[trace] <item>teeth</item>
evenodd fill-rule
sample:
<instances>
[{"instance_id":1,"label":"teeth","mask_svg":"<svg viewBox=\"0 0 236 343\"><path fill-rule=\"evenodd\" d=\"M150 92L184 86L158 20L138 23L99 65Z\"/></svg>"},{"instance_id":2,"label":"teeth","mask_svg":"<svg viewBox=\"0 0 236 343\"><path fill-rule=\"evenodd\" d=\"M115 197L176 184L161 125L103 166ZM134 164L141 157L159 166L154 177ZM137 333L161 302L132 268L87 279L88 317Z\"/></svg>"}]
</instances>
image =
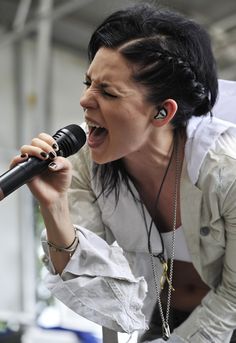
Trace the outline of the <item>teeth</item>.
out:
<instances>
[{"instance_id":1,"label":"teeth","mask_svg":"<svg viewBox=\"0 0 236 343\"><path fill-rule=\"evenodd\" d=\"M99 128L103 128L103 127L90 121L86 121L86 124L91 127Z\"/></svg>"}]
</instances>

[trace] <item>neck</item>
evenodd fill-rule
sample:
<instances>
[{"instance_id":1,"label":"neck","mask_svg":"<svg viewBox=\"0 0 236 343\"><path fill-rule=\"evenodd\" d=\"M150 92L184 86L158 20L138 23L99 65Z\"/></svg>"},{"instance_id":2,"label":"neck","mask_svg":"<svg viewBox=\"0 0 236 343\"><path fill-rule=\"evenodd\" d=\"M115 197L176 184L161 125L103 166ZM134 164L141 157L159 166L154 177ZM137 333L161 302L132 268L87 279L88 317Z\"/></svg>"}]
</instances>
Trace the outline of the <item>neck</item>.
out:
<instances>
[{"instance_id":1,"label":"neck","mask_svg":"<svg viewBox=\"0 0 236 343\"><path fill-rule=\"evenodd\" d=\"M126 168L130 176L137 184L141 184L148 179L151 185L152 183L152 179L155 184L158 176L163 174L163 171L167 166L171 157L173 147L174 139L174 129L164 131L157 136L153 137L150 137L149 141L144 144L139 150L125 157L124 162Z\"/></svg>"}]
</instances>

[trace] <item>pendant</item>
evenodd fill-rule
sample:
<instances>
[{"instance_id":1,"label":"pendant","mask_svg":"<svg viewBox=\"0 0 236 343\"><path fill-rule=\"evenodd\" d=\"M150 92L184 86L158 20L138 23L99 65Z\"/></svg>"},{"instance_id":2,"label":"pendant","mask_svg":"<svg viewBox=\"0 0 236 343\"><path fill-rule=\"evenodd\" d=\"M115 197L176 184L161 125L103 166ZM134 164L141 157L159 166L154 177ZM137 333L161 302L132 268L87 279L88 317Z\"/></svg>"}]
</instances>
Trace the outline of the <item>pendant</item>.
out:
<instances>
[{"instance_id":1,"label":"pendant","mask_svg":"<svg viewBox=\"0 0 236 343\"><path fill-rule=\"evenodd\" d=\"M167 341L170 337L170 329L168 323L164 322L166 323L163 323L162 328L162 337L164 341Z\"/></svg>"},{"instance_id":2,"label":"pendant","mask_svg":"<svg viewBox=\"0 0 236 343\"><path fill-rule=\"evenodd\" d=\"M175 290L169 279L168 274L168 265L164 258L161 262L163 270L162 277L161 275L160 281L160 285L162 290L163 290L165 283L165 281L167 281L169 285L170 286L172 291L174 291Z\"/></svg>"},{"instance_id":3,"label":"pendant","mask_svg":"<svg viewBox=\"0 0 236 343\"><path fill-rule=\"evenodd\" d=\"M162 290L164 287L165 281L168 280L168 273L167 275L168 269L168 265L166 261L164 260L160 263L162 263L162 266L163 270L162 275L160 279L160 284Z\"/></svg>"}]
</instances>

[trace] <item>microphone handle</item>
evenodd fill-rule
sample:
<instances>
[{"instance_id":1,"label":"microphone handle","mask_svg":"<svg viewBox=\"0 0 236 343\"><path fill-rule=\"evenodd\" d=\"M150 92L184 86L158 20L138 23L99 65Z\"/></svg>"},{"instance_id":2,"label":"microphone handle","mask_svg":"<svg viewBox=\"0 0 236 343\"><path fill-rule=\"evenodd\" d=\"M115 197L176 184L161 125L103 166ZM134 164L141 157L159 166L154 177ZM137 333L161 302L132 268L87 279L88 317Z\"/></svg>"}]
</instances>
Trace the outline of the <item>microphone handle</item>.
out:
<instances>
[{"instance_id":1,"label":"microphone handle","mask_svg":"<svg viewBox=\"0 0 236 343\"><path fill-rule=\"evenodd\" d=\"M45 170L51 161L50 159L42 160L33 156L25 161L20 163L0 176L0 201L8 195L24 184L28 182L35 176L39 174ZM56 141L60 149L57 152L57 156L67 157L75 153L85 144L86 140L86 136L84 131L79 125L71 124L57 131L53 137Z\"/></svg>"},{"instance_id":2,"label":"microphone handle","mask_svg":"<svg viewBox=\"0 0 236 343\"><path fill-rule=\"evenodd\" d=\"M20 163L0 176L0 201L5 197L29 181L35 176L39 174L44 171L47 167L51 160L41 160L35 157L30 157L25 161Z\"/></svg>"}]
</instances>

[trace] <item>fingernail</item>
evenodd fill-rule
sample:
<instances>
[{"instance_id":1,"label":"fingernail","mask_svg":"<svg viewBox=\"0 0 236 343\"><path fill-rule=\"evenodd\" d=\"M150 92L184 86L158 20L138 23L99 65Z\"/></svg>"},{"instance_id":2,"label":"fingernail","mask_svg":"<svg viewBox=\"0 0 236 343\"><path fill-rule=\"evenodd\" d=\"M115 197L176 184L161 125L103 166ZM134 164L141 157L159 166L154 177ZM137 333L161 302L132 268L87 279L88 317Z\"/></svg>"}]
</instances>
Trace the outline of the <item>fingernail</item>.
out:
<instances>
[{"instance_id":1,"label":"fingernail","mask_svg":"<svg viewBox=\"0 0 236 343\"><path fill-rule=\"evenodd\" d=\"M28 157L28 154L27 153L23 153L19 156L22 158L24 158Z\"/></svg>"},{"instance_id":2,"label":"fingernail","mask_svg":"<svg viewBox=\"0 0 236 343\"><path fill-rule=\"evenodd\" d=\"M47 166L51 169L56 169L57 167L56 163L54 162L52 162Z\"/></svg>"},{"instance_id":3,"label":"fingernail","mask_svg":"<svg viewBox=\"0 0 236 343\"><path fill-rule=\"evenodd\" d=\"M49 152L49 157L50 159L54 159L56 157L56 153L54 151L50 151L52 152Z\"/></svg>"},{"instance_id":4,"label":"fingernail","mask_svg":"<svg viewBox=\"0 0 236 343\"><path fill-rule=\"evenodd\" d=\"M42 157L46 159L47 157L48 159L48 154L43 151L39 154L42 156Z\"/></svg>"},{"instance_id":5,"label":"fingernail","mask_svg":"<svg viewBox=\"0 0 236 343\"><path fill-rule=\"evenodd\" d=\"M56 151L60 150L59 149L59 147L57 143L54 143L52 146L52 148Z\"/></svg>"}]
</instances>

